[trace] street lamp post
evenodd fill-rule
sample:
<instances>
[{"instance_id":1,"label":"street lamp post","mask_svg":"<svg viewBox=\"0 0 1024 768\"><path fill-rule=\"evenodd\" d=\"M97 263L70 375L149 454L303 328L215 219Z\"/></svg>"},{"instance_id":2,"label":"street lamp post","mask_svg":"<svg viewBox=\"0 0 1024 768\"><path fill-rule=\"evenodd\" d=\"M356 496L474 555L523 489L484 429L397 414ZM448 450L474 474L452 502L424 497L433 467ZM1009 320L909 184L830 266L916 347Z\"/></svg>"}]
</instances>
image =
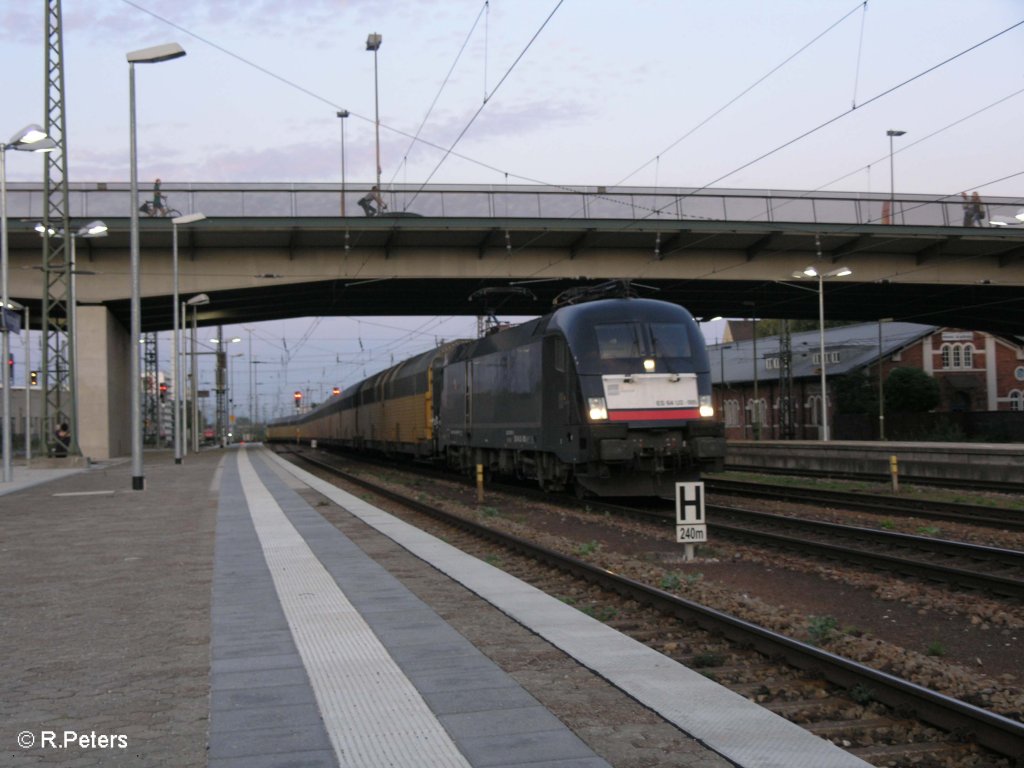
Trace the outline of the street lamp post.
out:
<instances>
[{"instance_id":1,"label":"street lamp post","mask_svg":"<svg viewBox=\"0 0 1024 768\"><path fill-rule=\"evenodd\" d=\"M131 358L130 362L132 485L133 490L144 491L142 444L141 383L142 379L141 360L138 341L141 336L141 316L138 190L135 90L135 65L143 63L157 63L185 56L185 51L176 42L130 52L126 56L129 66L130 150L130 238L131 296L130 318Z\"/></svg>"},{"instance_id":2,"label":"street lamp post","mask_svg":"<svg viewBox=\"0 0 1024 768\"><path fill-rule=\"evenodd\" d=\"M341 163L340 167L341 173L341 186L340 213L341 217L346 217L346 201L345 197L346 193L345 154L345 120L350 114L348 110L341 110L336 113L340 121L340 140Z\"/></svg>"},{"instance_id":3,"label":"street lamp post","mask_svg":"<svg viewBox=\"0 0 1024 768\"><path fill-rule=\"evenodd\" d=\"M821 439L828 442L830 438L827 409L826 366L827 362L826 357L824 327L824 302L823 283L825 279L847 276L853 273L848 267L841 267L822 273L813 264L801 270L793 273L793 277L798 278L810 277L818 279L819 331L820 383L821 393Z\"/></svg>"},{"instance_id":4,"label":"street lamp post","mask_svg":"<svg viewBox=\"0 0 1024 768\"><path fill-rule=\"evenodd\" d=\"M179 361L180 330L179 319L179 271L178 248L178 226L194 223L207 218L203 213L197 212L172 218L173 290L173 310L174 318L172 344L172 378L174 385L174 448L175 464L181 464L183 458L181 432L181 396L184 390L181 384L181 379Z\"/></svg>"},{"instance_id":5,"label":"street lamp post","mask_svg":"<svg viewBox=\"0 0 1024 768\"><path fill-rule=\"evenodd\" d=\"M381 160L379 131L380 127L379 108L378 71L377 53L380 47L382 40L382 36L376 33L372 33L368 35L366 43L366 50L374 52L374 78L375 100L375 128L376 150L376 181L377 189L380 190L381 172Z\"/></svg>"},{"instance_id":6,"label":"street lamp post","mask_svg":"<svg viewBox=\"0 0 1024 768\"><path fill-rule=\"evenodd\" d=\"M0 143L0 334L2 350L0 354L5 369L2 375L6 378L8 374L6 368L10 353L9 331L10 301L8 286L9 257L8 250L6 174L6 152L10 149L21 151L51 151L56 148L56 143L37 125L32 124L19 131L6 143ZM10 379L3 381L2 399L2 478L4 483L13 481L11 424Z\"/></svg>"},{"instance_id":7,"label":"street lamp post","mask_svg":"<svg viewBox=\"0 0 1024 768\"><path fill-rule=\"evenodd\" d=\"M191 383L190 390L192 405L192 451L197 454L199 450L198 421L198 394L197 379L198 375L197 364L197 306L209 304L210 299L207 294L201 293L184 302L192 308L191 351Z\"/></svg>"},{"instance_id":8,"label":"street lamp post","mask_svg":"<svg viewBox=\"0 0 1024 768\"><path fill-rule=\"evenodd\" d=\"M236 422L234 404L234 398L235 374L233 373L234 359L240 357L245 357L244 353L236 353L229 356L228 367L228 378L227 382L228 390L228 422L229 436L236 438L234 431ZM237 443L237 439L232 441Z\"/></svg>"},{"instance_id":9,"label":"street lamp post","mask_svg":"<svg viewBox=\"0 0 1024 768\"><path fill-rule=\"evenodd\" d=\"M894 179L893 142L894 137L904 136L906 131L890 129L886 131L889 138L890 148L890 218L891 223L895 223Z\"/></svg>"},{"instance_id":10,"label":"street lamp post","mask_svg":"<svg viewBox=\"0 0 1024 768\"><path fill-rule=\"evenodd\" d=\"M28 378L31 368L30 357L31 353L30 334L30 311L28 306L24 306L24 326L25 330L24 347L26 377L25 396L25 455L26 467L30 463L32 454L31 447L31 390Z\"/></svg>"}]
</instances>

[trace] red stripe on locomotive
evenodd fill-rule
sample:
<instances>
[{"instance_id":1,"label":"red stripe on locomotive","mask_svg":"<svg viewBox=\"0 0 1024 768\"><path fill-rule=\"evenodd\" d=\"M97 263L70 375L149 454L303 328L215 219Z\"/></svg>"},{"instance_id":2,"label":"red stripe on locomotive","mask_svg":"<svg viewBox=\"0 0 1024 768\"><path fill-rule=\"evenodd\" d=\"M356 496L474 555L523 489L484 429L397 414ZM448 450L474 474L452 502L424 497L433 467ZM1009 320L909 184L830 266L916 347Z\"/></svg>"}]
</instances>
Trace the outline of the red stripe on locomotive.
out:
<instances>
[{"instance_id":1,"label":"red stripe on locomotive","mask_svg":"<svg viewBox=\"0 0 1024 768\"><path fill-rule=\"evenodd\" d=\"M700 418L698 409L651 409L617 410L607 412L610 421L687 420Z\"/></svg>"}]
</instances>

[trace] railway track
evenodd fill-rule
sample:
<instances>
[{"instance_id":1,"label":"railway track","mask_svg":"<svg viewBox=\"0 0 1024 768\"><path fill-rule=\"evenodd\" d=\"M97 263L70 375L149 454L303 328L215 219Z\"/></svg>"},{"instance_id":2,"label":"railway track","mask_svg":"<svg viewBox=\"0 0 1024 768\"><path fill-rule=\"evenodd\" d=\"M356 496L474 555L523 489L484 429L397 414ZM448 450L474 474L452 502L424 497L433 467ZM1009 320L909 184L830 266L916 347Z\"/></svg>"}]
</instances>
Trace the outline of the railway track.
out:
<instances>
[{"instance_id":1,"label":"railway track","mask_svg":"<svg viewBox=\"0 0 1024 768\"><path fill-rule=\"evenodd\" d=\"M833 469L823 470L766 467L731 463L727 458L725 467L726 471L756 474L796 476L814 478L840 479L876 483L889 483L891 478L889 474L881 472L864 472L842 471ZM944 487L953 487L978 491L990 491L1014 494L1024 493L1024 484L1018 481L978 481L950 480L906 473L904 470L899 476L902 483L925 486Z\"/></svg>"},{"instance_id":2,"label":"railway track","mask_svg":"<svg viewBox=\"0 0 1024 768\"><path fill-rule=\"evenodd\" d=\"M800 487L790 487L757 482L718 478L711 476L704 479L706 492L727 495L773 499L792 503L821 504L893 516L909 516L998 528L1005 530L1024 530L1024 511L1013 509L881 495L850 491L842 491Z\"/></svg>"},{"instance_id":3,"label":"railway track","mask_svg":"<svg viewBox=\"0 0 1024 768\"><path fill-rule=\"evenodd\" d=\"M845 562L886 570L969 589L978 589L1015 599L1024 599L1024 552L839 524L808 520L732 507L707 505L709 530L761 544L766 543Z\"/></svg>"},{"instance_id":4,"label":"railway track","mask_svg":"<svg viewBox=\"0 0 1024 768\"><path fill-rule=\"evenodd\" d=\"M623 601L609 615L617 616L613 624L628 634L633 623L640 627L636 638L694 667L708 667L707 673L728 686L842 746L866 760L881 765L933 764L926 761L941 759L944 766L958 764L1008 766L1024 751L1024 725L1018 722L685 599L671 593L451 513L344 472L328 463L302 456L305 461L471 536L543 564L544 573L532 575L557 595L567 587L550 585L553 579L584 580L610 599ZM647 622L635 618L634 606L679 620L679 625L666 626L663 618ZM682 637L691 626L704 636L665 643L666 631ZM969 742L974 742L994 754L978 756ZM926 732L913 723L914 719L930 725ZM518 565L516 571L532 570L532 566ZM697 655L694 648L706 649Z\"/></svg>"},{"instance_id":5,"label":"railway track","mask_svg":"<svg viewBox=\"0 0 1024 768\"><path fill-rule=\"evenodd\" d=\"M789 549L803 555L809 555L971 590L980 590L1016 600L1024 600L1024 552L961 542L812 520L708 503L705 507L709 536L724 535L758 545ZM674 515L658 509L589 501L588 506L592 509L630 517L658 525L675 525Z\"/></svg>"}]
</instances>

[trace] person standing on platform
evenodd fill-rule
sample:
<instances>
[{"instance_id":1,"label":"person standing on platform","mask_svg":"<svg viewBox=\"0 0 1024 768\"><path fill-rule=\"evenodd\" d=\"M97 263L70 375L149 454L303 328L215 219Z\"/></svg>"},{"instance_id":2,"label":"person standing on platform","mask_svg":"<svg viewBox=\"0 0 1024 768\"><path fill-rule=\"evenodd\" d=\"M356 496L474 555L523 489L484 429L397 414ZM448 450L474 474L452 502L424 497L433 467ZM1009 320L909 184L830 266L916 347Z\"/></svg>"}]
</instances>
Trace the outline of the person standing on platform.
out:
<instances>
[{"instance_id":1,"label":"person standing on platform","mask_svg":"<svg viewBox=\"0 0 1024 768\"><path fill-rule=\"evenodd\" d=\"M70 443L71 435L69 430L69 426L66 422L62 422L57 428L54 433L55 441L55 446L54 453L55 457L63 458L67 456L70 448Z\"/></svg>"}]
</instances>

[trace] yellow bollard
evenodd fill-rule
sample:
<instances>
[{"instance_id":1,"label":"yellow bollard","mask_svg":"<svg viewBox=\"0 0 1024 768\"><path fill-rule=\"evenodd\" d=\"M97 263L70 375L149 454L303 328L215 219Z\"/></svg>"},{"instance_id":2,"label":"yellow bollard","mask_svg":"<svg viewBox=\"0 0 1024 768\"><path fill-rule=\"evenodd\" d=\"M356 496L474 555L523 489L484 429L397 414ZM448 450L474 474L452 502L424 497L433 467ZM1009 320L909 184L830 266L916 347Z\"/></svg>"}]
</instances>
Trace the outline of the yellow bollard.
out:
<instances>
[{"instance_id":1,"label":"yellow bollard","mask_svg":"<svg viewBox=\"0 0 1024 768\"><path fill-rule=\"evenodd\" d=\"M484 499L484 469L482 464L476 464L477 503L483 503Z\"/></svg>"},{"instance_id":2,"label":"yellow bollard","mask_svg":"<svg viewBox=\"0 0 1024 768\"><path fill-rule=\"evenodd\" d=\"M891 455L889 459L892 490L893 493L899 493L899 482L898 457L895 455Z\"/></svg>"}]
</instances>

